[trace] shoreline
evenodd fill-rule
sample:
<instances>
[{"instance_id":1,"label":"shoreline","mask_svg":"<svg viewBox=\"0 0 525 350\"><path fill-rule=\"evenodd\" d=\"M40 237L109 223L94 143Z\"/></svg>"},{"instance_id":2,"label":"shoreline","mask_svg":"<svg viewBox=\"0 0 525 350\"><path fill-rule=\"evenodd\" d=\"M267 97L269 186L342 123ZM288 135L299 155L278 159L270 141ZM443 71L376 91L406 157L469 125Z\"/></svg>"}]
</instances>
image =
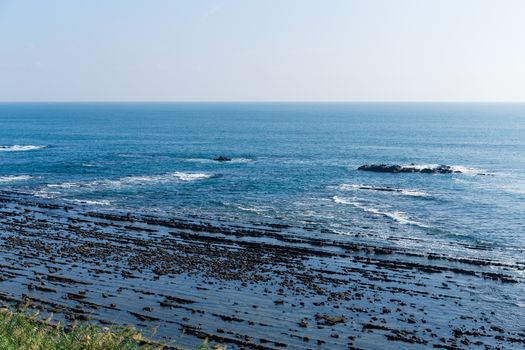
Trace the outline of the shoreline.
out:
<instances>
[{"instance_id":1,"label":"shoreline","mask_svg":"<svg viewBox=\"0 0 525 350\"><path fill-rule=\"evenodd\" d=\"M0 299L6 303L29 303L44 314L53 312L67 322L87 320L100 324L129 324L142 329L157 327L158 340L172 340L184 347L196 347L206 338L232 348L273 349L324 348L328 349L433 347L444 348L515 346L525 343L525 323L522 306L504 306L505 300L487 300L487 290L518 294L525 290L523 274L525 264L450 255L334 239L330 236L305 237L289 234L295 228L284 225L247 225L191 219L170 219L137 214L94 212L83 207L4 192L0 196L0 252L3 262L0 266ZM504 324L508 317L516 317L516 322Z\"/></svg>"}]
</instances>

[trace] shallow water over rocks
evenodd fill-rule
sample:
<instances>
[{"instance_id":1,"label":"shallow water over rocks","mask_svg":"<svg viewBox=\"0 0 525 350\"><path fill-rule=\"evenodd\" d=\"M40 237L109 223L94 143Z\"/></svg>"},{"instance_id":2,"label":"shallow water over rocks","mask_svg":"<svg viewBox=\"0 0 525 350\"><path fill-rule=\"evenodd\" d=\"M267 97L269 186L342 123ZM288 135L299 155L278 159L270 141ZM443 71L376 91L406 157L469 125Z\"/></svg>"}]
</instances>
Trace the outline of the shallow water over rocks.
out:
<instances>
[{"instance_id":1,"label":"shallow water over rocks","mask_svg":"<svg viewBox=\"0 0 525 350\"><path fill-rule=\"evenodd\" d=\"M318 238L286 233L300 227L275 227L254 223L242 225L216 221L159 217L123 212L94 212L83 207L55 201L49 201L22 194L4 193L0 197L0 254L3 262L0 266L0 298L6 303L30 303L31 307L56 314L66 320L91 320L104 324L124 322L148 329L158 326L156 337L184 346L193 347L206 337L216 342L228 344L230 348L279 349L329 348L334 349L361 348L480 347L516 347L525 345L523 308L518 306L525 294L524 274L525 264L452 256L385 245L367 244L341 240L334 234Z\"/></svg>"}]
</instances>

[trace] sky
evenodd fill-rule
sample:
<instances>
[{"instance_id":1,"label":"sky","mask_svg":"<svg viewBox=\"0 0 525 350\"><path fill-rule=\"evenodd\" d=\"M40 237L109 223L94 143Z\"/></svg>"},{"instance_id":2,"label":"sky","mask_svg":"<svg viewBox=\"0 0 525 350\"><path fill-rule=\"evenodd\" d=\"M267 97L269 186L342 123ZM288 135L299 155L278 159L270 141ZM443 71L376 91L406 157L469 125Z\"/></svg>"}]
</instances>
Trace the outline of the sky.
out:
<instances>
[{"instance_id":1,"label":"sky","mask_svg":"<svg viewBox=\"0 0 525 350\"><path fill-rule=\"evenodd\" d=\"M90 0L82 1L60 0L0 0L0 101L512 101L525 102L525 0L317 0Z\"/></svg>"}]
</instances>

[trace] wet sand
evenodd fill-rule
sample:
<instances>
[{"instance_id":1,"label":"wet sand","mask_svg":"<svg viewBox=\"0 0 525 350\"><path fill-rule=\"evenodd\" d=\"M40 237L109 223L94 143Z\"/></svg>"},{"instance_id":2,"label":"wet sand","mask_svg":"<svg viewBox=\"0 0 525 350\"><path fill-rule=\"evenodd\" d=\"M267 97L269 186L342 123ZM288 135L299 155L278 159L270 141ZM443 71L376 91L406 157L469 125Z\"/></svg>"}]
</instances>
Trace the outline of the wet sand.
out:
<instances>
[{"instance_id":1,"label":"wet sand","mask_svg":"<svg viewBox=\"0 0 525 350\"><path fill-rule=\"evenodd\" d=\"M525 263L471 258L397 247L391 244L353 242L352 238L326 234L300 235L295 233L306 228L275 224L222 222L193 218L164 218L134 213L113 213L93 212L90 208L42 200L28 195L4 192L0 194L0 299L6 304L28 303L45 317L50 312L67 322L89 320L103 325L115 323L135 325L146 330L156 329L155 338L193 349L205 338L236 348L257 349L330 349L483 348L523 348L525 344L525 300L524 270ZM472 251L486 248L471 246Z\"/></svg>"}]
</instances>

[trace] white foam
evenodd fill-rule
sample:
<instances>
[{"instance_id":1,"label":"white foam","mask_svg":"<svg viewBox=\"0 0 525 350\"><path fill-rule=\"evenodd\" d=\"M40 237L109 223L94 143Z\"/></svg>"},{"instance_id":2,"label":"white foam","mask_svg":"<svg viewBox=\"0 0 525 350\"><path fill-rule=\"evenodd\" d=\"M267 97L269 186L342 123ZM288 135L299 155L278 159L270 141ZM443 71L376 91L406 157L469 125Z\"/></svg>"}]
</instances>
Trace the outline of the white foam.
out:
<instances>
[{"instance_id":1,"label":"white foam","mask_svg":"<svg viewBox=\"0 0 525 350\"><path fill-rule=\"evenodd\" d=\"M206 179L213 177L213 175L212 174L202 173L192 173L180 172L176 172L172 174L172 175L183 181L194 181Z\"/></svg>"},{"instance_id":2,"label":"white foam","mask_svg":"<svg viewBox=\"0 0 525 350\"><path fill-rule=\"evenodd\" d=\"M201 163L206 164L211 163L215 163L217 162L212 159L204 158L190 158L183 160L187 162Z\"/></svg>"},{"instance_id":3,"label":"white foam","mask_svg":"<svg viewBox=\"0 0 525 350\"><path fill-rule=\"evenodd\" d=\"M483 174L487 174L487 171L483 169L458 165L451 165L450 167L453 172L458 171L462 173L463 174L472 175ZM440 164L404 164L403 167L411 167L420 170L428 168L435 168L440 166Z\"/></svg>"},{"instance_id":4,"label":"white foam","mask_svg":"<svg viewBox=\"0 0 525 350\"><path fill-rule=\"evenodd\" d=\"M117 181L123 183L130 183L134 184L139 183L160 183L171 182L175 180L179 180L187 182L194 181L211 178L214 175L206 173L199 173L177 172L162 175L140 176L125 177ZM108 181L108 183L112 183L115 181Z\"/></svg>"},{"instance_id":5,"label":"white foam","mask_svg":"<svg viewBox=\"0 0 525 350\"><path fill-rule=\"evenodd\" d=\"M385 212L381 211L372 208L367 210L368 211L378 215L382 215L390 218L402 224L409 224L418 226L422 226L422 224L418 222L409 219L406 213L399 211Z\"/></svg>"},{"instance_id":6,"label":"white foam","mask_svg":"<svg viewBox=\"0 0 525 350\"><path fill-rule=\"evenodd\" d=\"M365 205L360 201L354 198L353 199L343 198L345 197L334 196L333 198L334 202L340 204L351 205L364 211L365 212L375 214L375 215L387 217L401 224L406 224L413 225L421 227L428 228L429 226L416 221L412 220L408 217L406 213L399 211L385 211Z\"/></svg>"},{"instance_id":7,"label":"white foam","mask_svg":"<svg viewBox=\"0 0 525 350\"><path fill-rule=\"evenodd\" d=\"M274 210L274 208L270 206L248 206L238 205L237 208L241 210L246 211L261 213L266 213L270 211Z\"/></svg>"},{"instance_id":8,"label":"white foam","mask_svg":"<svg viewBox=\"0 0 525 350\"><path fill-rule=\"evenodd\" d=\"M400 193L407 196L424 197L428 197L429 195L429 194L423 191L415 190L402 189L397 193Z\"/></svg>"},{"instance_id":9,"label":"white foam","mask_svg":"<svg viewBox=\"0 0 525 350\"><path fill-rule=\"evenodd\" d=\"M349 231L343 231L332 228L331 231L334 233L341 235L353 235L351 236L355 235L355 232Z\"/></svg>"},{"instance_id":10,"label":"white foam","mask_svg":"<svg viewBox=\"0 0 525 350\"><path fill-rule=\"evenodd\" d=\"M245 211L260 213L261 211L265 211L258 208L254 208L248 207L238 206L238 209Z\"/></svg>"},{"instance_id":11,"label":"white foam","mask_svg":"<svg viewBox=\"0 0 525 350\"><path fill-rule=\"evenodd\" d=\"M97 181L90 183L93 184L100 183L110 185L110 186L114 185L118 186L124 184L133 184L137 183L138 184L156 182L162 182L166 180L166 176L160 175L154 175L150 176L135 176L125 177L118 180L109 180Z\"/></svg>"},{"instance_id":12,"label":"white foam","mask_svg":"<svg viewBox=\"0 0 525 350\"><path fill-rule=\"evenodd\" d=\"M400 166L405 167L409 167L414 168L420 170L427 168L434 168L439 166L439 164L405 164Z\"/></svg>"},{"instance_id":13,"label":"white foam","mask_svg":"<svg viewBox=\"0 0 525 350\"><path fill-rule=\"evenodd\" d=\"M252 159L239 157L240 158L233 158L229 161L219 162L213 159L205 158L193 158L185 159L186 162L192 162L206 164L212 164L210 163L217 164L225 164L225 165L229 164L233 164L248 163L253 161Z\"/></svg>"},{"instance_id":14,"label":"white foam","mask_svg":"<svg viewBox=\"0 0 525 350\"><path fill-rule=\"evenodd\" d=\"M52 188L68 189L81 187L82 186L80 183L76 183L66 182L65 183L57 184L48 184L47 187Z\"/></svg>"},{"instance_id":15,"label":"white foam","mask_svg":"<svg viewBox=\"0 0 525 350\"><path fill-rule=\"evenodd\" d=\"M43 190L41 190L33 192L33 196L34 195L38 197L49 199L58 197L60 194L60 192L47 191Z\"/></svg>"},{"instance_id":16,"label":"white foam","mask_svg":"<svg viewBox=\"0 0 525 350\"><path fill-rule=\"evenodd\" d=\"M477 168L462 166L451 166L452 170L455 171L459 171L463 174L472 175L482 174L486 174L487 172L486 170Z\"/></svg>"},{"instance_id":17,"label":"white foam","mask_svg":"<svg viewBox=\"0 0 525 350\"><path fill-rule=\"evenodd\" d=\"M253 161L253 160L248 158L244 158L240 157L242 158L231 158L233 159L229 162L225 162L228 163L248 163Z\"/></svg>"},{"instance_id":18,"label":"white foam","mask_svg":"<svg viewBox=\"0 0 525 350\"><path fill-rule=\"evenodd\" d=\"M8 183L22 181L26 181L31 179L32 177L33 176L25 175L16 175L12 176L0 176L0 183Z\"/></svg>"},{"instance_id":19,"label":"white foam","mask_svg":"<svg viewBox=\"0 0 525 350\"><path fill-rule=\"evenodd\" d=\"M38 150L46 148L46 146L30 145L14 145L10 146L0 146L0 151L7 152L12 152L29 151Z\"/></svg>"},{"instance_id":20,"label":"white foam","mask_svg":"<svg viewBox=\"0 0 525 350\"><path fill-rule=\"evenodd\" d=\"M203 173L174 172L172 173L160 175L138 176L131 176L113 180L105 179L107 180L96 180L89 182L66 182L58 184L48 184L46 187L56 189L65 189L65 190L81 188L95 188L106 187L119 188L125 186L135 186L149 184L178 182L180 181L185 182L189 182L207 179L213 177L213 174Z\"/></svg>"},{"instance_id":21,"label":"white foam","mask_svg":"<svg viewBox=\"0 0 525 350\"><path fill-rule=\"evenodd\" d=\"M104 205L106 206L111 204L112 203L108 200L87 200L73 199L68 201L77 203L81 204L90 205Z\"/></svg>"},{"instance_id":22,"label":"white foam","mask_svg":"<svg viewBox=\"0 0 525 350\"><path fill-rule=\"evenodd\" d=\"M334 196L333 199L335 203L342 204L358 206L360 204L357 202L348 200L348 199L342 197L336 196Z\"/></svg>"},{"instance_id":23,"label":"white foam","mask_svg":"<svg viewBox=\"0 0 525 350\"><path fill-rule=\"evenodd\" d=\"M238 209L243 211L255 213L263 217L267 218L271 218L273 217L271 213L274 208L270 206L246 206L238 205L237 207Z\"/></svg>"},{"instance_id":24,"label":"white foam","mask_svg":"<svg viewBox=\"0 0 525 350\"><path fill-rule=\"evenodd\" d=\"M380 187L367 185L351 184L341 184L336 188L342 191L362 190L366 190L382 192L391 192L391 193L417 197L426 197L431 195L423 191L412 189L400 189L388 187Z\"/></svg>"},{"instance_id":25,"label":"white foam","mask_svg":"<svg viewBox=\"0 0 525 350\"><path fill-rule=\"evenodd\" d=\"M360 185L352 184L342 184L338 186L337 185L337 190L338 189L342 191L347 191L357 189L361 188L360 187Z\"/></svg>"}]
</instances>

